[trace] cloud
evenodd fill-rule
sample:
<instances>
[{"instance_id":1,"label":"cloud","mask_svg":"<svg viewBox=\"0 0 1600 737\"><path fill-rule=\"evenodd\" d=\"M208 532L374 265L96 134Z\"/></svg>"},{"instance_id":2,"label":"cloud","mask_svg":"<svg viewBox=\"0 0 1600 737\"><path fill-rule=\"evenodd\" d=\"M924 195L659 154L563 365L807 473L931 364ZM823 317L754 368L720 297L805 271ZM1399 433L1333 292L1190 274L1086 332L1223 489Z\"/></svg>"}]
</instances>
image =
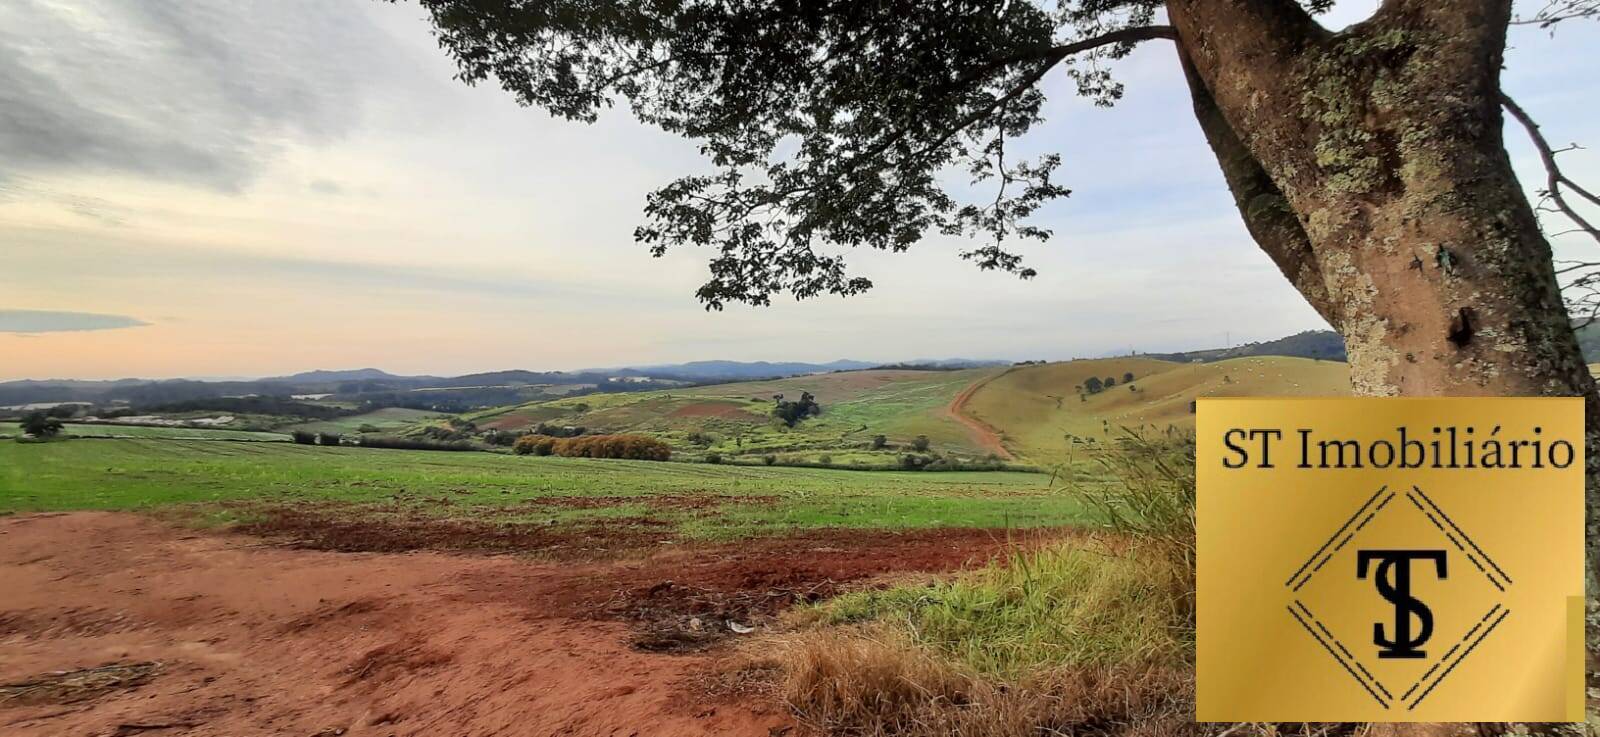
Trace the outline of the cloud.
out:
<instances>
[{"instance_id":1,"label":"cloud","mask_svg":"<svg viewBox=\"0 0 1600 737\"><path fill-rule=\"evenodd\" d=\"M326 142L346 134L358 121L372 71L343 63L344 57L325 50L336 49L382 61L384 37L355 4L302 0L238 3L227 0L89 0L71 5L43 0L0 3L0 163L12 172L113 172L193 184L233 192L246 185L287 140Z\"/></svg>"},{"instance_id":2,"label":"cloud","mask_svg":"<svg viewBox=\"0 0 1600 737\"><path fill-rule=\"evenodd\" d=\"M0 333L32 334L37 333L105 330L144 326L150 323L128 316L81 312L34 310L0 309Z\"/></svg>"}]
</instances>

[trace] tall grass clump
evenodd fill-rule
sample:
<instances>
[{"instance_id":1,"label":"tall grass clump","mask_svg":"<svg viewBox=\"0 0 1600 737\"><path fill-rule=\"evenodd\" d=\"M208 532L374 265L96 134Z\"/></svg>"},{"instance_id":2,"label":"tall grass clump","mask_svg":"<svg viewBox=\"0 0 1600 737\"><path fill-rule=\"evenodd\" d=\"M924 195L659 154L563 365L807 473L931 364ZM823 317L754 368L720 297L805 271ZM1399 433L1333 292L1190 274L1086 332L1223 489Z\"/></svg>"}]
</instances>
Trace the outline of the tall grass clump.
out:
<instances>
[{"instance_id":1,"label":"tall grass clump","mask_svg":"<svg viewBox=\"0 0 1600 737\"><path fill-rule=\"evenodd\" d=\"M874 735L976 735L1126 732L1160 734L1192 732L1194 486L1192 437L1150 438L1131 432L1097 460L1105 472L1091 487L1078 489L1108 530L1020 547L1009 556L947 580L847 593L792 616L799 629L778 651L785 674L784 696L798 717L826 733Z\"/></svg>"}]
</instances>

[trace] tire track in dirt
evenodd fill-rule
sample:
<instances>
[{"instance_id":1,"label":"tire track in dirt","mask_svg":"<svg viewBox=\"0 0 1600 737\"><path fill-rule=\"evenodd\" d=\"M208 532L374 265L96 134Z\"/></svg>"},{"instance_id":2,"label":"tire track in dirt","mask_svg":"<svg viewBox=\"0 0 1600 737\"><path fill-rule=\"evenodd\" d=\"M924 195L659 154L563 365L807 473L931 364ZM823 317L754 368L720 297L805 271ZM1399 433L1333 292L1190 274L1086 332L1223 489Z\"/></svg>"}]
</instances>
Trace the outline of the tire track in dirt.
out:
<instances>
[{"instance_id":1,"label":"tire track in dirt","mask_svg":"<svg viewBox=\"0 0 1600 737\"><path fill-rule=\"evenodd\" d=\"M974 382L958 393L944 409L951 418L966 427L969 433L979 446L1007 461L1013 461L1017 458L1006 449L996 428L973 416L966 414L965 405L976 393L991 382L1008 374L1015 369L1009 368L1001 372Z\"/></svg>"}]
</instances>

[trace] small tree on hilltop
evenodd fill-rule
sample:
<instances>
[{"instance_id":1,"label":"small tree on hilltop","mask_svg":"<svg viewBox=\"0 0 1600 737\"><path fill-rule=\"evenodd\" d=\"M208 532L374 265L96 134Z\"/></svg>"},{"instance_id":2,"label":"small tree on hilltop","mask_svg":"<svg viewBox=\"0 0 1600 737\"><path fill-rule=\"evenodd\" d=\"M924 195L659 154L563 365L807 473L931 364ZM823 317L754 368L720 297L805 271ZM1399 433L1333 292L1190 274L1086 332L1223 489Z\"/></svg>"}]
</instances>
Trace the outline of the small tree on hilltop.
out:
<instances>
[{"instance_id":1,"label":"small tree on hilltop","mask_svg":"<svg viewBox=\"0 0 1600 737\"><path fill-rule=\"evenodd\" d=\"M39 438L49 438L60 434L64 426L60 420L45 412L33 412L24 417L20 424L24 433Z\"/></svg>"},{"instance_id":2,"label":"small tree on hilltop","mask_svg":"<svg viewBox=\"0 0 1600 737\"><path fill-rule=\"evenodd\" d=\"M1095 377L1091 377L1085 381L1083 386L1086 394L1096 394L1103 390L1103 385L1101 379Z\"/></svg>"},{"instance_id":3,"label":"small tree on hilltop","mask_svg":"<svg viewBox=\"0 0 1600 737\"><path fill-rule=\"evenodd\" d=\"M1135 375L1131 372L1125 372L1123 375L1122 382L1125 384L1132 383L1135 379Z\"/></svg>"},{"instance_id":4,"label":"small tree on hilltop","mask_svg":"<svg viewBox=\"0 0 1600 737\"><path fill-rule=\"evenodd\" d=\"M775 403L773 415L784 422L786 426L793 428L803 419L820 414L822 408L815 401L814 396L808 392L802 392L801 398L797 401L784 400L782 395L775 395L774 399Z\"/></svg>"}]
</instances>

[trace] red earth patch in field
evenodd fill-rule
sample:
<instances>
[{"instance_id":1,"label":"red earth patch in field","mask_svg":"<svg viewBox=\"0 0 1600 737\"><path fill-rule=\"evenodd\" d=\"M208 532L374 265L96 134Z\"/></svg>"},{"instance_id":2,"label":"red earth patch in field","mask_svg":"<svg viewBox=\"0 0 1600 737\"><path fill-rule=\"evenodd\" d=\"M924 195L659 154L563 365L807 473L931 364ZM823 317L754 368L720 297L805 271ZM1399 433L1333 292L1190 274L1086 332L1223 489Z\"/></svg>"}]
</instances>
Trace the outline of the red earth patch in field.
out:
<instances>
[{"instance_id":1,"label":"red earth patch in field","mask_svg":"<svg viewBox=\"0 0 1600 737\"><path fill-rule=\"evenodd\" d=\"M718 402L698 402L681 406L675 409L669 415L673 417L710 417L723 419L759 422L766 421L765 417L755 414L735 405Z\"/></svg>"},{"instance_id":2,"label":"red earth patch in field","mask_svg":"<svg viewBox=\"0 0 1600 737\"><path fill-rule=\"evenodd\" d=\"M229 735L768 735L792 726L779 706L761 697L708 699L703 686L721 667L717 652L669 655L640 649L695 650L714 640L685 642L672 623L700 618L702 629L724 637L727 619L750 627L789 603L831 591L841 583L904 570L946 570L982 560L1010 546L1003 532L947 530L900 534L836 532L665 550L623 562L549 563L508 556L461 556L431 552L350 554L281 547L250 536L194 533L130 514L78 513L0 518L0 580L7 581L7 596L0 600L0 684L33 684L54 673L86 674L99 690L74 692L81 700L0 700L0 724L8 735L92 734ZM326 532L383 540L392 530L382 526L375 533L344 526ZM137 669L138 678L90 678Z\"/></svg>"}]
</instances>

